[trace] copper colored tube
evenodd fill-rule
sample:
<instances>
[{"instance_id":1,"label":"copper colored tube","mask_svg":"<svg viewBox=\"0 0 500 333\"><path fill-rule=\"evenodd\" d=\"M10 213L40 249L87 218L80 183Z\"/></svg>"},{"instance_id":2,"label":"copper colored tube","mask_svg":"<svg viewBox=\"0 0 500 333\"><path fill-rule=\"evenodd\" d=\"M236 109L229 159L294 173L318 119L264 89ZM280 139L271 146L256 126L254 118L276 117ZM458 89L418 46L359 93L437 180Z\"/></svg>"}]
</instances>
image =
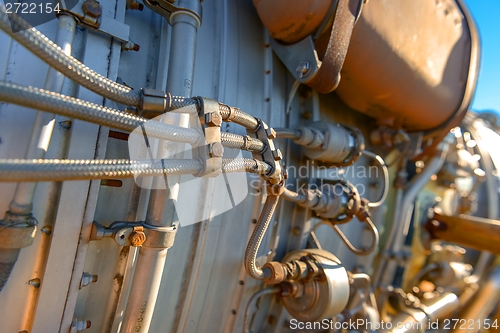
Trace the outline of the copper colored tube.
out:
<instances>
[{"instance_id":1,"label":"copper colored tube","mask_svg":"<svg viewBox=\"0 0 500 333\"><path fill-rule=\"evenodd\" d=\"M455 243L464 246L483 251L488 251L496 254L500 254L500 221L489 219L463 215L457 216L447 216L434 212L433 218L427 223L425 227L433 239L437 239Z\"/></svg>"}]
</instances>

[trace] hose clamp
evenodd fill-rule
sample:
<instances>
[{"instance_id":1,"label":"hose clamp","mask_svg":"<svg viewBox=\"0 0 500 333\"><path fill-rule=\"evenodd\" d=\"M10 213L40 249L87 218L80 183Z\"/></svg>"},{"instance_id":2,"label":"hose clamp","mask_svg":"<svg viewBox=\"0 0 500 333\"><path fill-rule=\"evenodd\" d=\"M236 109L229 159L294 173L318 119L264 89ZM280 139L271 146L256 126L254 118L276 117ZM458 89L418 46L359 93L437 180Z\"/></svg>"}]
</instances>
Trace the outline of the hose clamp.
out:
<instances>
[{"instance_id":1,"label":"hose clamp","mask_svg":"<svg viewBox=\"0 0 500 333\"><path fill-rule=\"evenodd\" d=\"M149 119L151 119L161 115L170 108L171 96L163 91L154 89L146 88L142 88L140 94L141 99L141 103L139 106L139 116Z\"/></svg>"}]
</instances>

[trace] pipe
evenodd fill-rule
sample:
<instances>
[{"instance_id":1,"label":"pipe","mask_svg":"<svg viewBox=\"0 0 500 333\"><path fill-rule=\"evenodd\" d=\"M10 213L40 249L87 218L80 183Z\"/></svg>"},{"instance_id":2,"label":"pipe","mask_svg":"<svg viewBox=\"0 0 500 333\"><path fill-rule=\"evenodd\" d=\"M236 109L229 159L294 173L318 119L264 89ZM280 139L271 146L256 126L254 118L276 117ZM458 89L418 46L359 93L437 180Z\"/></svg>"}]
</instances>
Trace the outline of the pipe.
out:
<instances>
[{"instance_id":1,"label":"pipe","mask_svg":"<svg viewBox=\"0 0 500 333\"><path fill-rule=\"evenodd\" d=\"M485 328L483 325L500 300L500 266L497 266L490 274L487 281L481 286L479 290L470 303L463 308L459 315L461 321L465 320L466 323L474 322L474 326L469 329L469 326L465 327L456 327L456 329L451 332L456 333L470 333L479 331L481 329Z\"/></svg>"},{"instance_id":2,"label":"pipe","mask_svg":"<svg viewBox=\"0 0 500 333\"><path fill-rule=\"evenodd\" d=\"M270 277L270 270L263 270L257 263L257 257L260 246L271 220L279 200L279 196L269 192L254 230L251 236L246 249L244 261L246 270L249 275L255 279L263 280Z\"/></svg>"},{"instance_id":3,"label":"pipe","mask_svg":"<svg viewBox=\"0 0 500 333\"><path fill-rule=\"evenodd\" d=\"M144 126L146 133L150 136L176 142L185 142L193 144L199 144L204 139L199 130L162 123L158 121L150 120L132 115L113 109L59 94L32 87L25 87L9 83L4 81L0 81L0 100L11 103L40 110L57 114L64 116L126 131L131 132L138 128Z\"/></svg>"},{"instance_id":4,"label":"pipe","mask_svg":"<svg viewBox=\"0 0 500 333\"><path fill-rule=\"evenodd\" d=\"M61 49L49 39L16 14L8 14L4 4L0 3L0 28L13 39L22 45L46 63L77 83L94 92L102 96L123 104L136 106L140 105L141 99L139 93L126 86L117 83L95 72L70 55L65 54Z\"/></svg>"},{"instance_id":5,"label":"pipe","mask_svg":"<svg viewBox=\"0 0 500 333\"><path fill-rule=\"evenodd\" d=\"M368 205L369 208L373 208L380 207L385 201L387 197L389 189L389 176L388 169L386 165L384 160L380 156L369 151L364 150L363 155L367 156L375 160L380 166L382 170L384 179L384 185L383 192L379 200L375 202L369 202Z\"/></svg>"},{"instance_id":6,"label":"pipe","mask_svg":"<svg viewBox=\"0 0 500 333\"><path fill-rule=\"evenodd\" d=\"M149 329L159 290L168 249L140 248L130 293L125 310L124 318L120 333L147 333ZM197 34L200 23L200 19L190 12L181 10L170 16L171 32L171 40L168 73L167 91L176 95L191 97L195 63ZM156 226L171 226L175 220L175 207L174 203L178 195L178 189L174 188L165 190L151 189L146 216L146 223ZM199 0L179 0L175 4L181 8L198 8L197 12L201 14L201 5ZM179 124L186 121L186 117L181 116L173 120ZM165 116L163 121L168 121Z\"/></svg>"},{"instance_id":7,"label":"pipe","mask_svg":"<svg viewBox=\"0 0 500 333\"><path fill-rule=\"evenodd\" d=\"M253 294L249 300L247 304L247 305L244 317L244 328L243 332L246 333L251 333L251 323L250 321L251 313L255 306L258 299L264 295L273 294L280 292L280 288L276 287L272 287L274 288L270 288L262 289Z\"/></svg>"},{"instance_id":8,"label":"pipe","mask_svg":"<svg viewBox=\"0 0 500 333\"><path fill-rule=\"evenodd\" d=\"M482 251L487 251L496 254L500 254L500 221L495 220L463 215L457 216L449 216L440 214L435 211L431 221L429 221L425 226L432 239L437 239L458 244L462 246L469 247Z\"/></svg>"},{"instance_id":9,"label":"pipe","mask_svg":"<svg viewBox=\"0 0 500 333\"><path fill-rule=\"evenodd\" d=\"M34 124L31 133L28 148L25 154L25 158L29 159L34 158L43 158L48 148L55 122L54 115L42 112L37 112ZM22 221L25 215L31 215L33 204L33 199L36 186L36 183L18 183L12 200L9 205L9 210L13 217L20 215ZM56 43L66 55L71 55L73 38L75 33L76 26L76 22L72 16L66 15L60 15L58 18L58 23L56 35ZM17 249L0 250L9 252L8 257L14 260L7 262L1 262L0 267L0 291L1 291L11 273L20 251L18 247ZM44 89L57 92L61 92L64 82L64 76L53 68L49 68L44 85ZM0 222L5 228L17 222L14 220L5 224ZM0 12L3 5L0 3Z\"/></svg>"},{"instance_id":10,"label":"pipe","mask_svg":"<svg viewBox=\"0 0 500 333\"><path fill-rule=\"evenodd\" d=\"M404 231L408 226L412 216L413 204L417 196L430 179L432 175L438 172L443 165L448 149L448 143L444 142L440 145L440 149L435 156L431 159L426 168L419 174L414 177L405 191L402 200L401 206L396 206L397 211L395 213L389 236L384 251L384 255L396 254L401 250L405 235ZM397 266L397 262L389 258L384 268L379 271L383 272L379 285L384 286L391 284L394 277L395 271Z\"/></svg>"},{"instance_id":11,"label":"pipe","mask_svg":"<svg viewBox=\"0 0 500 333\"><path fill-rule=\"evenodd\" d=\"M280 139L281 138L283 138L297 140L301 138L302 134L300 130L300 129L277 128L276 128L274 128L274 129L276 133L276 137Z\"/></svg>"}]
</instances>

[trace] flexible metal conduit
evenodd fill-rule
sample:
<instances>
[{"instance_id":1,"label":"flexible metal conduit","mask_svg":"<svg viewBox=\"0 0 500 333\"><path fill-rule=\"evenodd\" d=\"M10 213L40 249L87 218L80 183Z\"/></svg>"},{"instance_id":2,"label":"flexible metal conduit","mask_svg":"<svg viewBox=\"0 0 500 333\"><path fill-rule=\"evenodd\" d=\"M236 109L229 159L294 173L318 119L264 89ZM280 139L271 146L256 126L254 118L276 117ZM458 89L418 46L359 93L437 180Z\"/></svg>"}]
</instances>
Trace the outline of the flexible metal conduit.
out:
<instances>
[{"instance_id":1,"label":"flexible metal conduit","mask_svg":"<svg viewBox=\"0 0 500 333\"><path fill-rule=\"evenodd\" d=\"M193 174L200 172L203 163L196 159L165 159L153 161L115 160L62 160L40 159L27 160L21 159L0 159L0 182L51 181L80 180L105 179L128 178L136 176L147 176ZM262 161L240 158L242 159L222 159L222 172L249 172L264 176L271 172L271 166Z\"/></svg>"},{"instance_id":2,"label":"flexible metal conduit","mask_svg":"<svg viewBox=\"0 0 500 333\"><path fill-rule=\"evenodd\" d=\"M247 273L253 278L261 280L267 277L267 275L257 263L257 256L260 245L267 230L277 205L279 200L279 195L275 195L269 192L254 230L251 236L246 249L244 261Z\"/></svg>"},{"instance_id":3,"label":"flexible metal conduit","mask_svg":"<svg viewBox=\"0 0 500 333\"><path fill-rule=\"evenodd\" d=\"M223 120L230 121L245 127L247 129L252 131L257 129L258 125L258 122L256 118L242 111L237 108L230 108L229 106L221 104L219 110L221 114Z\"/></svg>"},{"instance_id":4,"label":"flexible metal conduit","mask_svg":"<svg viewBox=\"0 0 500 333\"><path fill-rule=\"evenodd\" d=\"M145 127L147 134L157 138L178 142L184 142L194 144L199 143L203 138L201 133L196 130L149 120L122 112L118 110L104 107L88 102L59 94L32 87L25 87L9 83L4 81L0 81L0 100L11 103L40 110L57 114L64 116L94 123L102 126L106 126L130 132L141 126Z\"/></svg>"},{"instance_id":5,"label":"flexible metal conduit","mask_svg":"<svg viewBox=\"0 0 500 333\"><path fill-rule=\"evenodd\" d=\"M137 106L139 106L141 99L139 93L126 86L117 83L97 73L83 64L79 61L71 56L64 53L62 49L20 17L15 14L7 14L6 8L4 4L0 3L0 28L12 38L22 45L49 65L53 67L74 81L92 91L102 96L123 104ZM12 31L19 31L15 33Z\"/></svg>"},{"instance_id":6,"label":"flexible metal conduit","mask_svg":"<svg viewBox=\"0 0 500 333\"><path fill-rule=\"evenodd\" d=\"M221 142L224 147L247 150L253 152L262 153L266 147L262 141L257 139L252 138L231 133L227 133L223 132L221 135Z\"/></svg>"}]
</instances>

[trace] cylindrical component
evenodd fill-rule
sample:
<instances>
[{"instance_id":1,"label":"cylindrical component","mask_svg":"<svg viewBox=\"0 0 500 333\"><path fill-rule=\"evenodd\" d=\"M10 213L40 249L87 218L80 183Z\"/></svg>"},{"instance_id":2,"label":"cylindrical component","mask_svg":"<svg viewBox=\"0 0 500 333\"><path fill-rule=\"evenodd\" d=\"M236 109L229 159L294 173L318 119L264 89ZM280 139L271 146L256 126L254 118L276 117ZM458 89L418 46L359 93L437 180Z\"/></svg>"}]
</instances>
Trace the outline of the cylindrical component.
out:
<instances>
[{"instance_id":1,"label":"cylindrical component","mask_svg":"<svg viewBox=\"0 0 500 333\"><path fill-rule=\"evenodd\" d=\"M328 163L340 165L353 164L364 148L364 140L361 133L351 131L344 127L339 125L336 126L326 122L314 122L312 124L298 128L302 134L299 139L294 139L295 143L304 146L304 153L308 158Z\"/></svg>"},{"instance_id":2,"label":"cylindrical component","mask_svg":"<svg viewBox=\"0 0 500 333\"><path fill-rule=\"evenodd\" d=\"M432 220L427 223L425 227L433 239L437 239L446 241L483 251L487 251L496 254L500 254L500 221L471 216L462 215L458 216L447 216L434 212Z\"/></svg>"},{"instance_id":3,"label":"cylindrical component","mask_svg":"<svg viewBox=\"0 0 500 333\"><path fill-rule=\"evenodd\" d=\"M424 333L428 328L429 324L438 320L449 317L459 306L459 300L456 294L450 293L445 293L442 295L432 299L422 301L422 303L418 309L407 308L402 312L396 315L392 320L392 328L383 330L384 333Z\"/></svg>"},{"instance_id":4,"label":"cylindrical component","mask_svg":"<svg viewBox=\"0 0 500 333\"><path fill-rule=\"evenodd\" d=\"M470 327L458 327L451 332L456 333L471 333L476 332L483 328L481 325L485 323L485 320L491 313L500 300L500 266L497 266L491 273L485 283L481 286L479 292L474 297L469 304L464 307L458 317L468 323L472 322L476 323Z\"/></svg>"},{"instance_id":5,"label":"cylindrical component","mask_svg":"<svg viewBox=\"0 0 500 333\"><path fill-rule=\"evenodd\" d=\"M284 263L299 260L305 256L312 256L322 271L324 278L315 278L304 281L300 281L297 283L303 283L303 291L301 297L283 297L283 304L293 317L302 321L315 321L327 318L331 318L344 310L348 302L350 289L349 278L347 272L337 257L327 251L318 249L307 249L294 251L286 255L282 261Z\"/></svg>"}]
</instances>

